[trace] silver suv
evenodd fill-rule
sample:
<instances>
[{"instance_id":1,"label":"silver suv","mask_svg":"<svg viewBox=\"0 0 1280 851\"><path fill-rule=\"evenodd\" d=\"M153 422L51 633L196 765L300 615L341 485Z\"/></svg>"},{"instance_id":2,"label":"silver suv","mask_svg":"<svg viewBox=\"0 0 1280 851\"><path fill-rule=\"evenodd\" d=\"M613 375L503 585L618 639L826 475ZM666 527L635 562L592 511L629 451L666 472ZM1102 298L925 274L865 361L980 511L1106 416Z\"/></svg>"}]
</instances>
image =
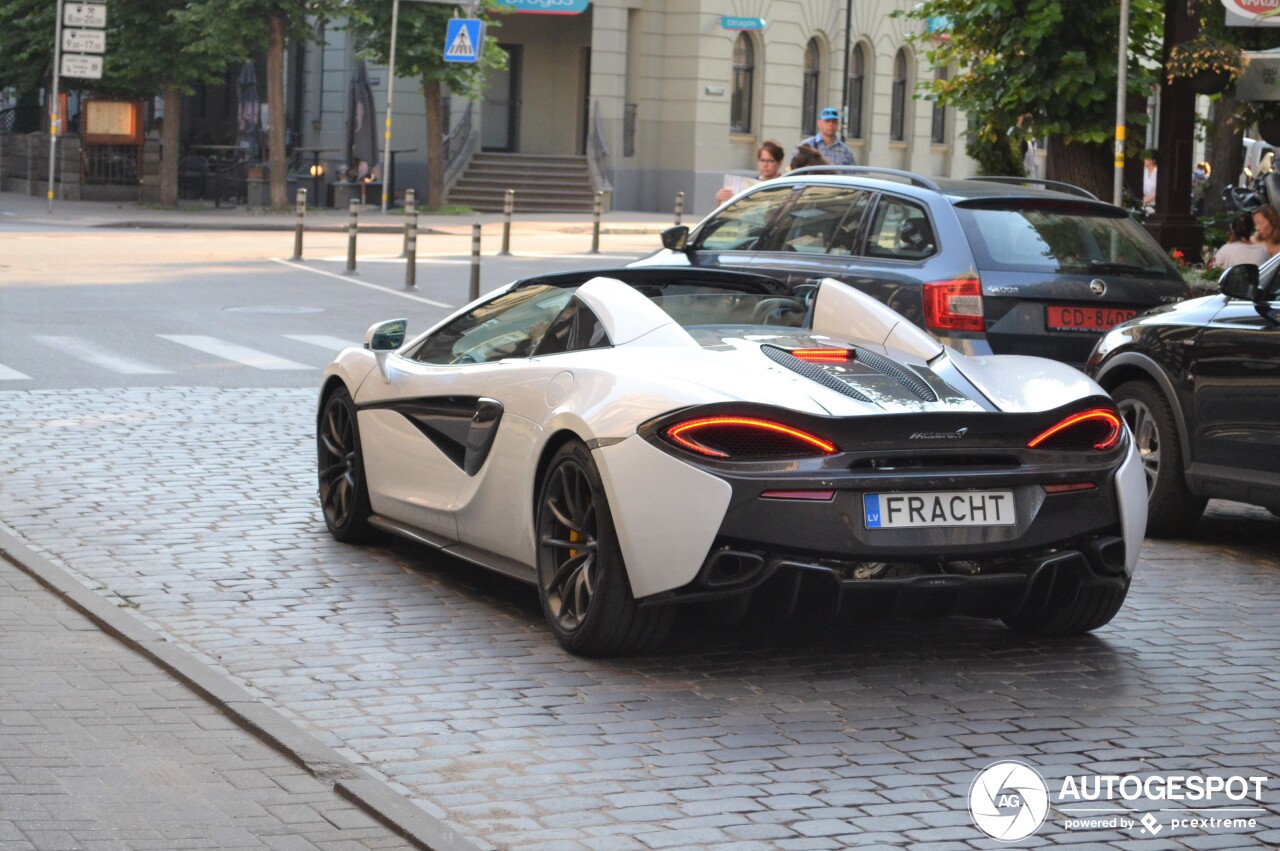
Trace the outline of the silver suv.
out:
<instances>
[{"instance_id":1,"label":"silver suv","mask_svg":"<svg viewBox=\"0 0 1280 851\"><path fill-rule=\"evenodd\" d=\"M639 265L687 265L739 269L773 276L798 289L827 277L837 278L878 298L958 351L974 355L1014 353L1047 357L1082 367L1101 333L1145 310L1186 298L1188 288L1170 257L1127 213L1080 188L1050 181L1018 178L933 179L893 169L824 166L799 170L744 190L693 228L673 227L662 233L663 249L635 263Z\"/></svg>"}]
</instances>

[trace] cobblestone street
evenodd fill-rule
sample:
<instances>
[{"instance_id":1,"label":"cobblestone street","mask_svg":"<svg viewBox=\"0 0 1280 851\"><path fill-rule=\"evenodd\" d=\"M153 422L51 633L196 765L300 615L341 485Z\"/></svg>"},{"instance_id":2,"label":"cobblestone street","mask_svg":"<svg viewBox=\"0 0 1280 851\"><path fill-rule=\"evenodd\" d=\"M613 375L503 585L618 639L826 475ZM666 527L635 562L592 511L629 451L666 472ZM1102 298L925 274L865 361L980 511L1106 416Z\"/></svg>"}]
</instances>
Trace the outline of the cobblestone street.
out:
<instances>
[{"instance_id":1,"label":"cobblestone street","mask_svg":"<svg viewBox=\"0 0 1280 851\"><path fill-rule=\"evenodd\" d=\"M1066 829L1067 815L1055 810L1024 847L1054 845L1197 849L1280 846L1280 520L1259 509L1217 502L1187 541L1148 541L1127 604L1110 625L1087 637L1055 642L1022 640L998 623L953 619L821 632L684 625L662 654L638 659L586 660L562 652L541 618L536 591L406 543L354 549L328 536L315 501L313 391L299 389L125 388L102 390L0 392L0 522L27 545L273 706L353 762L371 767L399 791L484 847L530 849L838 849L861 846L960 849L1001 847L974 828L966 802L976 772L999 758L1019 759L1037 768L1054 791L1067 775L1166 772L1269 777L1251 828Z\"/></svg>"}]
</instances>

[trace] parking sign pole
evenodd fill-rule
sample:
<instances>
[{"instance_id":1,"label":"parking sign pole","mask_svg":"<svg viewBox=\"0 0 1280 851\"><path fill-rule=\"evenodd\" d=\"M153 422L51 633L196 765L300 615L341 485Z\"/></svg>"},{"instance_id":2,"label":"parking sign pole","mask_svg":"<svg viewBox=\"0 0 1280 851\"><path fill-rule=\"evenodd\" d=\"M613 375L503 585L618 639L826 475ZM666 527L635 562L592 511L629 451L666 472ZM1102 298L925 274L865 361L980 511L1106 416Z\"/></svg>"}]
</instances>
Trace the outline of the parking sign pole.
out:
<instances>
[{"instance_id":1,"label":"parking sign pole","mask_svg":"<svg viewBox=\"0 0 1280 851\"><path fill-rule=\"evenodd\" d=\"M59 88L61 52L63 6L62 0L57 0L56 9L55 49L52 71L52 97L49 104L50 132L50 148L49 179L47 197L47 212L52 214L53 208L56 167L56 151L60 118L59 109Z\"/></svg>"}]
</instances>

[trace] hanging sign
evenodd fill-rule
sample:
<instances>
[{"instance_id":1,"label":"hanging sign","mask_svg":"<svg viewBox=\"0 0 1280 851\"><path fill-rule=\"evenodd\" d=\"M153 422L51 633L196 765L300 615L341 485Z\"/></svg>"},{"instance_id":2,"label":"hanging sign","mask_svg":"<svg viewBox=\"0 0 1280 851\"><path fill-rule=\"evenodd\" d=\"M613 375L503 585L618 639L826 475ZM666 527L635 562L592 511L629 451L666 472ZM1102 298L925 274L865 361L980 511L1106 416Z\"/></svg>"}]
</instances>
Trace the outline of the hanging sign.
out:
<instances>
[{"instance_id":1,"label":"hanging sign","mask_svg":"<svg viewBox=\"0 0 1280 851\"><path fill-rule=\"evenodd\" d=\"M1226 22L1227 26L1248 27L1273 27L1280 26L1280 8L1275 0L1221 0L1222 4L1226 9Z\"/></svg>"},{"instance_id":2,"label":"hanging sign","mask_svg":"<svg viewBox=\"0 0 1280 851\"><path fill-rule=\"evenodd\" d=\"M63 24L70 27L87 27L100 29L106 27L107 7L105 3L69 3L64 7Z\"/></svg>"},{"instance_id":3,"label":"hanging sign","mask_svg":"<svg viewBox=\"0 0 1280 851\"><path fill-rule=\"evenodd\" d=\"M62 50L74 53L91 53L100 54L105 52L106 42L106 35L103 30L91 29L64 29L62 33Z\"/></svg>"},{"instance_id":4,"label":"hanging sign","mask_svg":"<svg viewBox=\"0 0 1280 851\"><path fill-rule=\"evenodd\" d=\"M62 54L60 61L60 76L87 79L101 79L103 72L103 61L102 56L82 54Z\"/></svg>"},{"instance_id":5,"label":"hanging sign","mask_svg":"<svg viewBox=\"0 0 1280 851\"><path fill-rule=\"evenodd\" d=\"M499 0L502 4L512 8L516 13L537 14L556 14L575 15L584 12L589 5L589 0Z\"/></svg>"},{"instance_id":6,"label":"hanging sign","mask_svg":"<svg viewBox=\"0 0 1280 851\"><path fill-rule=\"evenodd\" d=\"M482 22L478 19L454 18L448 21L446 33L444 53L443 57L445 62L477 63L483 37Z\"/></svg>"}]
</instances>

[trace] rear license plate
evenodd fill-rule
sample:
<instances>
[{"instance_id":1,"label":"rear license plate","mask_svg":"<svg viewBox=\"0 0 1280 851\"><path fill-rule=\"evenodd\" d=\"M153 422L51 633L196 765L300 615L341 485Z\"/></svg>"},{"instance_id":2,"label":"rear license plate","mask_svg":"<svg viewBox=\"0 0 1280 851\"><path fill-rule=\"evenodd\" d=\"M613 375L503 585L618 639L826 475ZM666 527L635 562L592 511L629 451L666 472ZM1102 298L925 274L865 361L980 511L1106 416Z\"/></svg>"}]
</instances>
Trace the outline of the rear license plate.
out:
<instances>
[{"instance_id":1,"label":"rear license plate","mask_svg":"<svg viewBox=\"0 0 1280 851\"><path fill-rule=\"evenodd\" d=\"M887 528L911 528L937 526L1001 526L1014 525L1016 521L1012 491L948 491L943 492L868 493L863 495L865 524L868 529Z\"/></svg>"},{"instance_id":2,"label":"rear license plate","mask_svg":"<svg viewBox=\"0 0 1280 851\"><path fill-rule=\"evenodd\" d=\"M1115 325L1132 318L1137 314L1137 310L1129 309L1093 307L1077 307L1052 305L1046 307L1046 322L1048 330L1069 331L1098 331L1107 330Z\"/></svg>"}]
</instances>

